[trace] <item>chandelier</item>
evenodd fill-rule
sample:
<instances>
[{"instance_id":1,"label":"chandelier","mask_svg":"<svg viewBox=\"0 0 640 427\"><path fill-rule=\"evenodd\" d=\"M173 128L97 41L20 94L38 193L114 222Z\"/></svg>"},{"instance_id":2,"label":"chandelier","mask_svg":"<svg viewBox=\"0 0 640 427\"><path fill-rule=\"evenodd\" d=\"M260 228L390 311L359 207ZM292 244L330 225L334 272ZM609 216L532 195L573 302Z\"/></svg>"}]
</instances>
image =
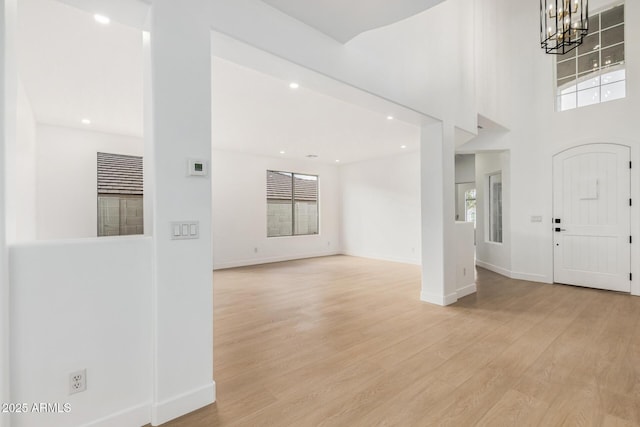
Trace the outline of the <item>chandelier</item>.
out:
<instances>
[{"instance_id":1,"label":"chandelier","mask_svg":"<svg viewBox=\"0 0 640 427\"><path fill-rule=\"evenodd\" d=\"M574 49L581 44L588 31L588 0L540 0L540 33L541 47L545 49L546 53L562 55Z\"/></svg>"}]
</instances>

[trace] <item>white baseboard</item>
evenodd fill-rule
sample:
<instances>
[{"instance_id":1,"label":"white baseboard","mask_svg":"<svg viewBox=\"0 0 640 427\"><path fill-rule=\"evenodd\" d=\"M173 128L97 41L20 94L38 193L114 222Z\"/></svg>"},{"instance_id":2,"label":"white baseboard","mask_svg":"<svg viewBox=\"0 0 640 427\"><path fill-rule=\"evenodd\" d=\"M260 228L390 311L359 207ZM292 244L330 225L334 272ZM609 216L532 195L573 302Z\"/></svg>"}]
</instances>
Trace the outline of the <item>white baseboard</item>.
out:
<instances>
[{"instance_id":1,"label":"white baseboard","mask_svg":"<svg viewBox=\"0 0 640 427\"><path fill-rule=\"evenodd\" d=\"M476 259L476 265L504 276L511 278L511 276L512 272L511 271L495 265Z\"/></svg>"},{"instance_id":2,"label":"white baseboard","mask_svg":"<svg viewBox=\"0 0 640 427\"><path fill-rule=\"evenodd\" d=\"M329 252L314 253L298 255L294 255L271 257L249 259L223 262L214 262L213 270L242 267L295 260L328 256L343 255L394 262L416 265L421 265L420 260L400 257L387 257L374 254L364 254L339 251L327 251Z\"/></svg>"},{"instance_id":3,"label":"white baseboard","mask_svg":"<svg viewBox=\"0 0 640 427\"><path fill-rule=\"evenodd\" d=\"M444 306L450 305L456 302L458 297L457 298L457 293L446 295L439 295L423 292L422 291L420 295L420 299L425 302L437 305Z\"/></svg>"},{"instance_id":4,"label":"white baseboard","mask_svg":"<svg viewBox=\"0 0 640 427\"><path fill-rule=\"evenodd\" d=\"M544 275L511 271L495 265L485 262L476 259L476 265L499 274L513 279L544 283L554 283L551 279Z\"/></svg>"},{"instance_id":5,"label":"white baseboard","mask_svg":"<svg viewBox=\"0 0 640 427\"><path fill-rule=\"evenodd\" d=\"M216 385L213 380L211 383L190 392L185 393L159 403L154 403L151 408L151 425L157 426L201 408L215 402L216 398Z\"/></svg>"},{"instance_id":6,"label":"white baseboard","mask_svg":"<svg viewBox=\"0 0 640 427\"><path fill-rule=\"evenodd\" d=\"M151 420L151 402L146 402L146 403L135 406L83 425L83 427L119 427L126 426L137 427L147 425Z\"/></svg>"},{"instance_id":7,"label":"white baseboard","mask_svg":"<svg viewBox=\"0 0 640 427\"><path fill-rule=\"evenodd\" d=\"M477 290L476 284L474 283L473 283L457 290L457 298L459 299L468 295L475 293Z\"/></svg>"},{"instance_id":8,"label":"white baseboard","mask_svg":"<svg viewBox=\"0 0 640 427\"><path fill-rule=\"evenodd\" d=\"M379 260L384 261L401 263L415 265L421 265L421 261L415 259L400 257L392 257L382 256L375 254L368 254L354 253L349 251L345 251L341 253L344 255L363 258Z\"/></svg>"},{"instance_id":9,"label":"white baseboard","mask_svg":"<svg viewBox=\"0 0 640 427\"><path fill-rule=\"evenodd\" d=\"M521 280L534 282L547 283L552 283L552 281L544 275L535 274L518 272L511 272L511 278Z\"/></svg>"},{"instance_id":10,"label":"white baseboard","mask_svg":"<svg viewBox=\"0 0 640 427\"><path fill-rule=\"evenodd\" d=\"M240 267L265 264L279 262L318 257L337 255L342 253L338 251L327 251L329 252L314 253L298 255L281 256L250 259L241 260L224 262L214 262L213 270L215 270Z\"/></svg>"}]
</instances>

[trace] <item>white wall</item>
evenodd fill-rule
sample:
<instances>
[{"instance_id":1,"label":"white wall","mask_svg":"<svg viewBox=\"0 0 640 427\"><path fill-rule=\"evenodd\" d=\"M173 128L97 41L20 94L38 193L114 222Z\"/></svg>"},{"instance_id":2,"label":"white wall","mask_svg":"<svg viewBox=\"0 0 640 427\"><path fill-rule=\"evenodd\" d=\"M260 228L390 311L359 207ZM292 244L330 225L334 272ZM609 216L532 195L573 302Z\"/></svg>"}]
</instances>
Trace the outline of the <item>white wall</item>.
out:
<instances>
[{"instance_id":1,"label":"white wall","mask_svg":"<svg viewBox=\"0 0 640 427\"><path fill-rule=\"evenodd\" d=\"M456 184L465 183L470 183L475 182L475 154L457 154L455 158L455 180Z\"/></svg>"},{"instance_id":2,"label":"white wall","mask_svg":"<svg viewBox=\"0 0 640 427\"><path fill-rule=\"evenodd\" d=\"M312 160L304 160L256 156L218 150L212 152L213 224L213 264L215 269L309 257L335 254L341 251L340 234L340 189L337 166L329 165ZM266 170L276 170L319 175L319 185L320 233L316 235L267 238L266 191Z\"/></svg>"},{"instance_id":3,"label":"white wall","mask_svg":"<svg viewBox=\"0 0 640 427\"><path fill-rule=\"evenodd\" d=\"M144 35L145 73L145 210L153 215L146 215L145 233L153 235L154 262L152 275L154 308L154 340L152 425L158 425L214 402L213 354L212 217L212 176L188 176L187 167L189 158L209 162L211 158L211 64L210 29L205 20L209 0L153 0L150 17L150 34ZM199 239L172 240L171 225L175 221L199 221Z\"/></svg>"},{"instance_id":4,"label":"white wall","mask_svg":"<svg viewBox=\"0 0 640 427\"><path fill-rule=\"evenodd\" d=\"M97 237L97 152L103 152L143 156L143 142L140 138L38 124L37 133L37 240L93 237Z\"/></svg>"},{"instance_id":5,"label":"white wall","mask_svg":"<svg viewBox=\"0 0 640 427\"><path fill-rule=\"evenodd\" d=\"M476 263L480 266L507 276L511 276L511 195L510 162L509 151L499 153L476 153L476 231L477 235L476 244ZM488 190L488 176L497 172L502 172L502 220L503 226L502 243L490 242L488 234L489 224L488 211L489 207Z\"/></svg>"},{"instance_id":6,"label":"white wall","mask_svg":"<svg viewBox=\"0 0 640 427\"><path fill-rule=\"evenodd\" d=\"M17 122L16 167L15 195L17 216L16 221L16 241L31 241L36 239L36 161L37 157L36 132L36 124L32 109L22 84L18 84L17 111Z\"/></svg>"},{"instance_id":7,"label":"white wall","mask_svg":"<svg viewBox=\"0 0 640 427\"><path fill-rule=\"evenodd\" d=\"M475 31L475 70L477 105L477 113L489 118L498 123L508 123L513 104L506 103L507 98L506 92L510 90L509 70L512 65L512 53L509 49L511 37L505 37L505 24L511 22L513 18L508 8L509 4L521 4L510 0L475 0L475 19L474 23ZM526 34L533 33L537 27L527 27ZM521 27L518 31L524 31Z\"/></svg>"},{"instance_id":8,"label":"white wall","mask_svg":"<svg viewBox=\"0 0 640 427\"><path fill-rule=\"evenodd\" d=\"M10 182L8 167L14 160L9 146L12 139L12 129L15 123L15 119L10 112L16 109L16 96L13 96L12 77L15 73L15 50L12 42L15 31L16 5L16 0L1 0L0 5L0 98L1 105L0 110L0 402L11 402L9 377L10 371L10 318L9 311L11 306L9 300L10 290L7 241L9 236L10 221L9 214L8 190ZM0 411L0 427L9 427L9 415Z\"/></svg>"},{"instance_id":9,"label":"white wall","mask_svg":"<svg viewBox=\"0 0 640 427\"><path fill-rule=\"evenodd\" d=\"M343 252L350 255L419 264L421 259L420 186L420 160L419 151L340 166L340 183L342 191L342 218Z\"/></svg>"},{"instance_id":10,"label":"white wall","mask_svg":"<svg viewBox=\"0 0 640 427\"><path fill-rule=\"evenodd\" d=\"M114 417L99 425L140 426L150 421L152 357L151 239L140 237L118 237L59 242L42 242L12 246L10 252L12 341L11 346L11 360L12 402L35 402L71 403L71 412L67 414L22 414L13 416L12 427L67 426L85 425L105 417ZM69 373L87 368L87 391L69 396Z\"/></svg>"},{"instance_id":11,"label":"white wall","mask_svg":"<svg viewBox=\"0 0 640 427\"><path fill-rule=\"evenodd\" d=\"M475 275L475 266L474 227L472 223L464 222L456 222L455 228L456 252L456 274L457 298L461 298L470 294L476 292Z\"/></svg>"},{"instance_id":12,"label":"white wall","mask_svg":"<svg viewBox=\"0 0 640 427\"><path fill-rule=\"evenodd\" d=\"M455 127L449 122L421 126L420 173L421 233L422 251L421 255L422 277L421 300L438 305L448 305L457 302L456 264L455 219Z\"/></svg>"}]
</instances>

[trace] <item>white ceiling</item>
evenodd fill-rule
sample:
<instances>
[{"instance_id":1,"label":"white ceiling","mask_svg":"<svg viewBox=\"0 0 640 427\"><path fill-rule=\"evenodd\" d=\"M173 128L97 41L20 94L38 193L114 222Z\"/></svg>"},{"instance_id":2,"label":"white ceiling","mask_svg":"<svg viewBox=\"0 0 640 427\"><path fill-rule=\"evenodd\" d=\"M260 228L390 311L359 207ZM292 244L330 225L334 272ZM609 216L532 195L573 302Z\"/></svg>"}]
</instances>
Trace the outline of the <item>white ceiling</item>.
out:
<instances>
[{"instance_id":1,"label":"white ceiling","mask_svg":"<svg viewBox=\"0 0 640 427\"><path fill-rule=\"evenodd\" d=\"M419 124L427 120L421 115L281 60L277 61L277 71L264 65L276 61L263 52L250 52L239 44L219 54L228 59L214 58L212 78L213 96L213 148L276 156L284 149L286 157L304 158L308 154L318 154L316 161L345 163L417 149L419 142ZM55 0L19 0L19 72L38 122L142 137L142 38L140 30L114 23L104 27L96 23L91 15ZM300 81L301 87L295 91L288 88L291 80ZM87 127L79 122L84 118L92 119L92 124ZM242 61L232 56L244 51ZM395 116L396 120L386 120L389 114Z\"/></svg>"},{"instance_id":2,"label":"white ceiling","mask_svg":"<svg viewBox=\"0 0 640 427\"><path fill-rule=\"evenodd\" d=\"M53 0L19 0L18 5L18 71L38 121L49 124L77 127L83 117L90 118L93 123L92 128L101 131L138 136L142 136L142 38L140 31L115 23L105 26L98 25L91 15Z\"/></svg>"},{"instance_id":3,"label":"white ceiling","mask_svg":"<svg viewBox=\"0 0 640 427\"><path fill-rule=\"evenodd\" d=\"M298 90L289 89L289 82L215 57L213 64L213 104L212 117L214 146L222 149L252 152L267 155L278 155L281 150L286 152L285 157L304 157L309 154L319 155L318 160L332 162L339 160L344 163L418 149L420 127L397 120L388 120L386 116L311 90L302 85Z\"/></svg>"},{"instance_id":4,"label":"white ceiling","mask_svg":"<svg viewBox=\"0 0 640 427\"><path fill-rule=\"evenodd\" d=\"M344 44L361 33L372 29L391 24L414 15L432 7L445 0L321 0L261 0L264 2L339 41Z\"/></svg>"}]
</instances>

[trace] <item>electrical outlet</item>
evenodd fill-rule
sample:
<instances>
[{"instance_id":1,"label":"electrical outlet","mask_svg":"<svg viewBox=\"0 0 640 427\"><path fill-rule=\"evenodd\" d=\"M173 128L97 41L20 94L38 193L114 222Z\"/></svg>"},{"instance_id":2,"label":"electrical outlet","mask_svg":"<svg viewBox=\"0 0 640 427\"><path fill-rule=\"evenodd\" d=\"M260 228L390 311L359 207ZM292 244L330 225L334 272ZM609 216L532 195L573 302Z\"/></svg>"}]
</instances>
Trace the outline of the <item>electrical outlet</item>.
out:
<instances>
[{"instance_id":1,"label":"electrical outlet","mask_svg":"<svg viewBox=\"0 0 640 427\"><path fill-rule=\"evenodd\" d=\"M254 249L254 253L258 253L258 249L256 246Z\"/></svg>"},{"instance_id":2,"label":"electrical outlet","mask_svg":"<svg viewBox=\"0 0 640 427\"><path fill-rule=\"evenodd\" d=\"M85 391L87 386L86 379L86 368L72 373L69 376L69 394L73 394Z\"/></svg>"}]
</instances>

